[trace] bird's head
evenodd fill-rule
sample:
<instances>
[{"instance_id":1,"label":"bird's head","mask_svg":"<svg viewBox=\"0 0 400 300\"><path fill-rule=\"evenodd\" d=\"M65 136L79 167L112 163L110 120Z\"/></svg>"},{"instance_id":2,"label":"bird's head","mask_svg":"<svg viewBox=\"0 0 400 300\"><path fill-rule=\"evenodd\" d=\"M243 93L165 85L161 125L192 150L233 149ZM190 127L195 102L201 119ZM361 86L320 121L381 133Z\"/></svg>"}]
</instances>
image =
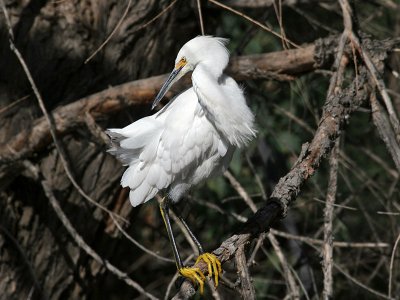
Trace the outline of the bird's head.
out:
<instances>
[{"instance_id":1,"label":"bird's head","mask_svg":"<svg viewBox=\"0 0 400 300\"><path fill-rule=\"evenodd\" d=\"M217 78L221 76L223 71L229 62L229 53L225 46L227 39L220 38L209 36L199 36L187 42L180 50L175 61L175 66L168 78L161 88L152 105L152 109L156 106L174 83L176 82L188 72L193 71L198 64L202 63L206 65L209 72Z\"/></svg>"}]
</instances>

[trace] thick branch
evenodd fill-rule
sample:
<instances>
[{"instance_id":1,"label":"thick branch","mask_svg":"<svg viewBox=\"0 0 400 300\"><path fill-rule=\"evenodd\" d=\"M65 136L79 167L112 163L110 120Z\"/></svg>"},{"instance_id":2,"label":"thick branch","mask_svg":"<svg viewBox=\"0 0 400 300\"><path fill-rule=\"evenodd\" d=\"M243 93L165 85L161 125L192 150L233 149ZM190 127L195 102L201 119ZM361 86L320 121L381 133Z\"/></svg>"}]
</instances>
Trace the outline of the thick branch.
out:
<instances>
[{"instance_id":1,"label":"thick branch","mask_svg":"<svg viewBox=\"0 0 400 300\"><path fill-rule=\"evenodd\" d=\"M282 177L275 187L271 196L271 200L265 206L260 209L248 220L240 234L236 234L224 241L219 248L213 251L214 253L222 263L232 259L239 248L249 242L255 235L269 230L271 224L286 214L287 208L294 200L298 194L302 185L307 179L313 175L323 158L332 148L336 139L340 134L341 129L353 111L359 107L361 103L365 102L369 96L369 92L365 87L367 70L361 66L359 75L355 78L349 87L338 93L333 95L329 95L324 106L323 113L318 128L312 141L303 145L301 153L297 161L291 170L286 176ZM182 285L180 290L174 299L188 299L194 295L195 290L190 282L185 281ZM201 262L195 266L200 268L203 272L207 272L207 266Z\"/></svg>"}]
</instances>

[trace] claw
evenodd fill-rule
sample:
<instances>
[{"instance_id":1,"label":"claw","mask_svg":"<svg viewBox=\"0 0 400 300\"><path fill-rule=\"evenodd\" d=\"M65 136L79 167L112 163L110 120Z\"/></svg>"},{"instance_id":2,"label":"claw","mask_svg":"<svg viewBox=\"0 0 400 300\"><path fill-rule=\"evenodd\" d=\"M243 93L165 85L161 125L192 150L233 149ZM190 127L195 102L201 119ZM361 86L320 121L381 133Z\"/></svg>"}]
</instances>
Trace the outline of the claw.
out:
<instances>
[{"instance_id":1,"label":"claw","mask_svg":"<svg viewBox=\"0 0 400 300\"><path fill-rule=\"evenodd\" d=\"M208 268L208 273L206 277L211 278L214 273L215 288L218 286L218 279L222 271L221 263L215 255L210 253L203 253L196 259L196 265L201 259L206 263ZM206 278L202 271L198 268L194 267L185 267L180 269L179 268L179 273L184 277L188 278L190 280L194 283L199 285L200 289L200 293L203 294L204 290L204 282Z\"/></svg>"},{"instance_id":2,"label":"claw","mask_svg":"<svg viewBox=\"0 0 400 300\"><path fill-rule=\"evenodd\" d=\"M209 278L214 274L215 287L219 286L218 285L218 279L221 273L222 273L222 269L221 264L217 257L213 254L209 253L203 253L197 258L196 263L196 264L201 260L202 260L207 264L208 268L208 273L207 277Z\"/></svg>"},{"instance_id":3,"label":"claw","mask_svg":"<svg viewBox=\"0 0 400 300\"><path fill-rule=\"evenodd\" d=\"M200 293L203 294L204 290L204 285L205 277L203 273L199 268L189 267L184 267L179 270L179 272L182 276L187 278L191 280L194 283L198 283L200 287Z\"/></svg>"}]
</instances>

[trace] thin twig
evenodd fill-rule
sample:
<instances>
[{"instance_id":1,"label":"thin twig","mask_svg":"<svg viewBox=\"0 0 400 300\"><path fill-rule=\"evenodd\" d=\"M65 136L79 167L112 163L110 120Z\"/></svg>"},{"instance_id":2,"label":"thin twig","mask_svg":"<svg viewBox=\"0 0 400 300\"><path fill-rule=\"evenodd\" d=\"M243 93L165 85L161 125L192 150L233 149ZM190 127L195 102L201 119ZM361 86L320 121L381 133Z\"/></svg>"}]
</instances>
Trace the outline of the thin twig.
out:
<instances>
[{"instance_id":1,"label":"thin twig","mask_svg":"<svg viewBox=\"0 0 400 300\"><path fill-rule=\"evenodd\" d=\"M30 95L26 95L26 96L20 98L12 102L8 105L2 108L0 108L0 115L2 114L8 110L9 110L21 102L25 100L30 97Z\"/></svg>"},{"instance_id":2,"label":"thin twig","mask_svg":"<svg viewBox=\"0 0 400 300\"><path fill-rule=\"evenodd\" d=\"M380 157L371 151L370 149L362 147L361 150L363 152L370 158L378 164L390 175L395 179L398 179L400 176L399 177L399 172L394 169L391 168L387 162L386 162Z\"/></svg>"},{"instance_id":3,"label":"thin twig","mask_svg":"<svg viewBox=\"0 0 400 300\"><path fill-rule=\"evenodd\" d=\"M277 19L280 29L281 34L285 39L280 40L282 41L283 50L284 49L289 49L289 45L288 44L285 40L286 39L286 35L283 24L282 15L282 4L281 0L277 0L279 1L279 6L277 6L276 1L273 1L273 5L274 9Z\"/></svg>"},{"instance_id":4,"label":"thin twig","mask_svg":"<svg viewBox=\"0 0 400 300\"><path fill-rule=\"evenodd\" d=\"M8 28L8 33L11 41L13 41L14 40L14 36L11 23L9 16L8 11L3 0L1 0L0 4L5 17L6 24Z\"/></svg>"},{"instance_id":5,"label":"thin twig","mask_svg":"<svg viewBox=\"0 0 400 300\"><path fill-rule=\"evenodd\" d=\"M267 236L272 245L275 252L277 256L279 261L283 268L283 276L284 276L290 299L300 299L300 295L298 286L297 286L294 278L290 269L289 264L285 256L282 251L278 241L272 232L270 232Z\"/></svg>"},{"instance_id":6,"label":"thin twig","mask_svg":"<svg viewBox=\"0 0 400 300\"><path fill-rule=\"evenodd\" d=\"M301 48L300 46L289 40L283 36L281 34L277 33L270 28L265 25L238 11L234 9L215 0L208 0L212 3L238 15L244 18L254 24L258 26L268 32L276 36L297 48Z\"/></svg>"},{"instance_id":7,"label":"thin twig","mask_svg":"<svg viewBox=\"0 0 400 300\"><path fill-rule=\"evenodd\" d=\"M265 239L266 234L265 233L261 233L259 237L250 256L249 257L247 264L247 267L251 267L255 262L255 257L258 251L261 247L263 244L263 242Z\"/></svg>"},{"instance_id":8,"label":"thin twig","mask_svg":"<svg viewBox=\"0 0 400 300\"><path fill-rule=\"evenodd\" d=\"M215 285L212 279L211 279L207 277L207 284L209 288L210 292L211 290L211 294L213 298L213 299L217 300L221 300L221 296L218 291L217 287L215 287Z\"/></svg>"},{"instance_id":9,"label":"thin twig","mask_svg":"<svg viewBox=\"0 0 400 300\"><path fill-rule=\"evenodd\" d=\"M280 113L286 116L290 119L297 123L297 124L308 132L312 134L316 133L315 132L315 130L310 127L305 121L299 118L289 111L279 106L280 105L273 104L273 107Z\"/></svg>"},{"instance_id":10,"label":"thin twig","mask_svg":"<svg viewBox=\"0 0 400 300\"><path fill-rule=\"evenodd\" d=\"M332 246L335 248L386 248L390 247L390 244L381 242L380 243L360 242L349 242L333 241ZM303 242L308 244L323 245L324 241L323 240L297 235L292 234L274 229L270 229L270 232L276 235L287 239L291 239Z\"/></svg>"},{"instance_id":11,"label":"thin twig","mask_svg":"<svg viewBox=\"0 0 400 300\"><path fill-rule=\"evenodd\" d=\"M352 276L344 270L337 264L333 262L333 264L334 268L335 268L347 278L354 283L360 287L373 294L377 296L382 298L392 300L396 300L393 298L391 298L380 292L373 289L362 283L358 280ZM313 244L309 244L309 246L313 247L314 249L318 251L318 247L317 249Z\"/></svg>"},{"instance_id":12,"label":"thin twig","mask_svg":"<svg viewBox=\"0 0 400 300\"><path fill-rule=\"evenodd\" d=\"M200 26L201 30L201 34L204 35L205 35L203 19L201 5L201 0L197 0L197 5L199 17Z\"/></svg>"},{"instance_id":13,"label":"thin twig","mask_svg":"<svg viewBox=\"0 0 400 300\"><path fill-rule=\"evenodd\" d=\"M370 101L372 114L372 118L373 122L377 129L378 133L380 137L384 143L396 167L397 171L400 171L400 146L395 136L393 129L390 125L390 121L388 119L387 115L382 106L378 101L375 94L373 92L370 97Z\"/></svg>"},{"instance_id":14,"label":"thin twig","mask_svg":"<svg viewBox=\"0 0 400 300\"><path fill-rule=\"evenodd\" d=\"M331 34L336 34L339 32L333 28L330 27L325 25L312 16L311 14L307 13L307 10L304 10L294 5L291 5L290 8L303 17L307 20L310 24L315 25L325 30Z\"/></svg>"},{"instance_id":15,"label":"thin twig","mask_svg":"<svg viewBox=\"0 0 400 300\"><path fill-rule=\"evenodd\" d=\"M273 246L279 260L283 267L286 280L288 288L293 299L298 299L300 298L298 289L295 283L295 281L288 266L288 263L283 254L278 242L271 233L268 237L270 241ZM242 298L247 299L253 294L249 290L250 279L248 278L249 274L248 268L254 259L255 254L260 247L262 246L262 242L265 238L265 234L261 234L258 238L255 249L245 267L241 263L237 263L237 267L242 289ZM224 175L229 180L231 184L234 188L241 196L244 201L251 209L255 214L256 210L255 205L250 197L243 187L240 184L228 170ZM235 259L238 260L237 253L236 251ZM247 268L247 270L243 270L243 268ZM244 275L244 278L240 277Z\"/></svg>"},{"instance_id":16,"label":"thin twig","mask_svg":"<svg viewBox=\"0 0 400 300\"><path fill-rule=\"evenodd\" d=\"M251 160L250 156L246 152L245 157L247 162L252 172L256 182L260 190L262 199L266 202L268 198L260 176L257 172ZM250 196L251 198L251 195Z\"/></svg>"},{"instance_id":17,"label":"thin twig","mask_svg":"<svg viewBox=\"0 0 400 300\"><path fill-rule=\"evenodd\" d=\"M139 248L148 254L154 257L163 261L168 262L174 263L176 262L172 259L161 256L145 247L137 241L125 231L115 218L114 219L113 215L110 215L111 218L113 222L121 233L130 241Z\"/></svg>"},{"instance_id":18,"label":"thin twig","mask_svg":"<svg viewBox=\"0 0 400 300\"><path fill-rule=\"evenodd\" d=\"M198 256L200 255L199 250L191 237L188 231L176 215L172 208L169 208L170 216L172 220L173 220L180 230L188 243L191 247L192 250L194 254Z\"/></svg>"},{"instance_id":19,"label":"thin twig","mask_svg":"<svg viewBox=\"0 0 400 300\"><path fill-rule=\"evenodd\" d=\"M131 279L128 274L120 270L109 262L109 261L104 259L87 244L75 229L70 222L68 218L63 211L54 195L52 190L49 185L45 180L41 182L45 193L58 217L63 224L65 228L80 248L85 251L85 253L91 257L100 264L104 266L108 270L122 280L128 285L132 287L136 290L142 295L150 299L154 300L159 299L147 292L136 282Z\"/></svg>"},{"instance_id":20,"label":"thin twig","mask_svg":"<svg viewBox=\"0 0 400 300\"><path fill-rule=\"evenodd\" d=\"M389 119L393 127L393 128L397 142L400 143L400 123L397 116L391 100L386 88L384 81L381 78L376 68L369 55L363 47L353 32L350 36L352 41L356 46L357 49L360 53L368 69L373 80L381 95L384 102L389 115Z\"/></svg>"},{"instance_id":21,"label":"thin twig","mask_svg":"<svg viewBox=\"0 0 400 300\"><path fill-rule=\"evenodd\" d=\"M173 0L171 3L162 10L154 17L144 24L132 32L129 33L131 34L135 33L145 28L161 17L163 15L169 10L173 7L178 0Z\"/></svg>"},{"instance_id":22,"label":"thin twig","mask_svg":"<svg viewBox=\"0 0 400 300\"><path fill-rule=\"evenodd\" d=\"M251 198L240 183L239 183L233 175L233 174L228 171L227 171L225 172L224 173L224 177L226 177L229 181L232 186L242 198L247 205L249 206L253 213L257 211L257 208L255 204Z\"/></svg>"},{"instance_id":23,"label":"thin twig","mask_svg":"<svg viewBox=\"0 0 400 300\"><path fill-rule=\"evenodd\" d=\"M250 300L255 299L255 292L254 287L251 281L249 271L247 266L244 245L241 245L236 252L235 256L235 260L238 272L238 277L240 278L241 286L241 293L242 299Z\"/></svg>"},{"instance_id":24,"label":"thin twig","mask_svg":"<svg viewBox=\"0 0 400 300\"><path fill-rule=\"evenodd\" d=\"M128 0L128 2L125 10L122 16L118 22L115 27L109 35L101 45L86 59L84 63L87 64L98 52L104 48L104 47L109 41L119 28L126 17L129 11L130 5L131 7L132 0Z\"/></svg>"},{"instance_id":25,"label":"thin twig","mask_svg":"<svg viewBox=\"0 0 400 300\"><path fill-rule=\"evenodd\" d=\"M338 264L334 263L334 267L347 278L354 283L372 294L379 297L386 299L395 300L395 298L389 297L384 294L369 287L364 284L352 276L341 268Z\"/></svg>"},{"instance_id":26,"label":"thin twig","mask_svg":"<svg viewBox=\"0 0 400 300\"><path fill-rule=\"evenodd\" d=\"M332 298L333 292L333 278L332 273L333 251L333 221L334 209L333 205L335 201L337 189L338 163L339 139L337 139L333 148L331 154L329 162L330 167L328 189L326 199L326 204L324 212L324 242L322 246L322 252L323 260L322 262L324 279L323 282L323 299L328 300Z\"/></svg>"},{"instance_id":27,"label":"thin twig","mask_svg":"<svg viewBox=\"0 0 400 300\"><path fill-rule=\"evenodd\" d=\"M388 283L389 281L388 290L388 297L391 298L392 290L392 280L394 271L393 268L395 255L397 247L400 241L400 232L397 238L393 247L390 263L390 269Z\"/></svg>"}]
</instances>

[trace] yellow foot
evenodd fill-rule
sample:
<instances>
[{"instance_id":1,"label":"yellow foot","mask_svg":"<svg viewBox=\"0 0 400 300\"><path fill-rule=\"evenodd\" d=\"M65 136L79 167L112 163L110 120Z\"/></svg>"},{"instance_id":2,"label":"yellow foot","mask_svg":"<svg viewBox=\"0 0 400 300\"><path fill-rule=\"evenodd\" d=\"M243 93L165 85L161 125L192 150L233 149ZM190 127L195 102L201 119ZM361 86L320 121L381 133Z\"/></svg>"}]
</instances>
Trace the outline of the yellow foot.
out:
<instances>
[{"instance_id":1,"label":"yellow foot","mask_svg":"<svg viewBox=\"0 0 400 300\"><path fill-rule=\"evenodd\" d=\"M200 293L203 294L204 289L204 285L205 277L203 273L199 268L191 267L184 267L180 269L179 268L179 273L184 277L185 277L189 279L194 283L195 283L199 284L200 288Z\"/></svg>"},{"instance_id":2,"label":"yellow foot","mask_svg":"<svg viewBox=\"0 0 400 300\"><path fill-rule=\"evenodd\" d=\"M210 278L214 273L214 279L216 288L218 285L218 278L222 271L221 263L215 255L210 253L203 253L196 259L196 265L201 259L207 264L208 268L208 273L207 277ZM200 293L203 294L204 290L204 282L206 278L203 273L199 268L193 267L184 267L179 270L179 273L183 276L189 279L194 283L199 285L200 289Z\"/></svg>"}]
</instances>

